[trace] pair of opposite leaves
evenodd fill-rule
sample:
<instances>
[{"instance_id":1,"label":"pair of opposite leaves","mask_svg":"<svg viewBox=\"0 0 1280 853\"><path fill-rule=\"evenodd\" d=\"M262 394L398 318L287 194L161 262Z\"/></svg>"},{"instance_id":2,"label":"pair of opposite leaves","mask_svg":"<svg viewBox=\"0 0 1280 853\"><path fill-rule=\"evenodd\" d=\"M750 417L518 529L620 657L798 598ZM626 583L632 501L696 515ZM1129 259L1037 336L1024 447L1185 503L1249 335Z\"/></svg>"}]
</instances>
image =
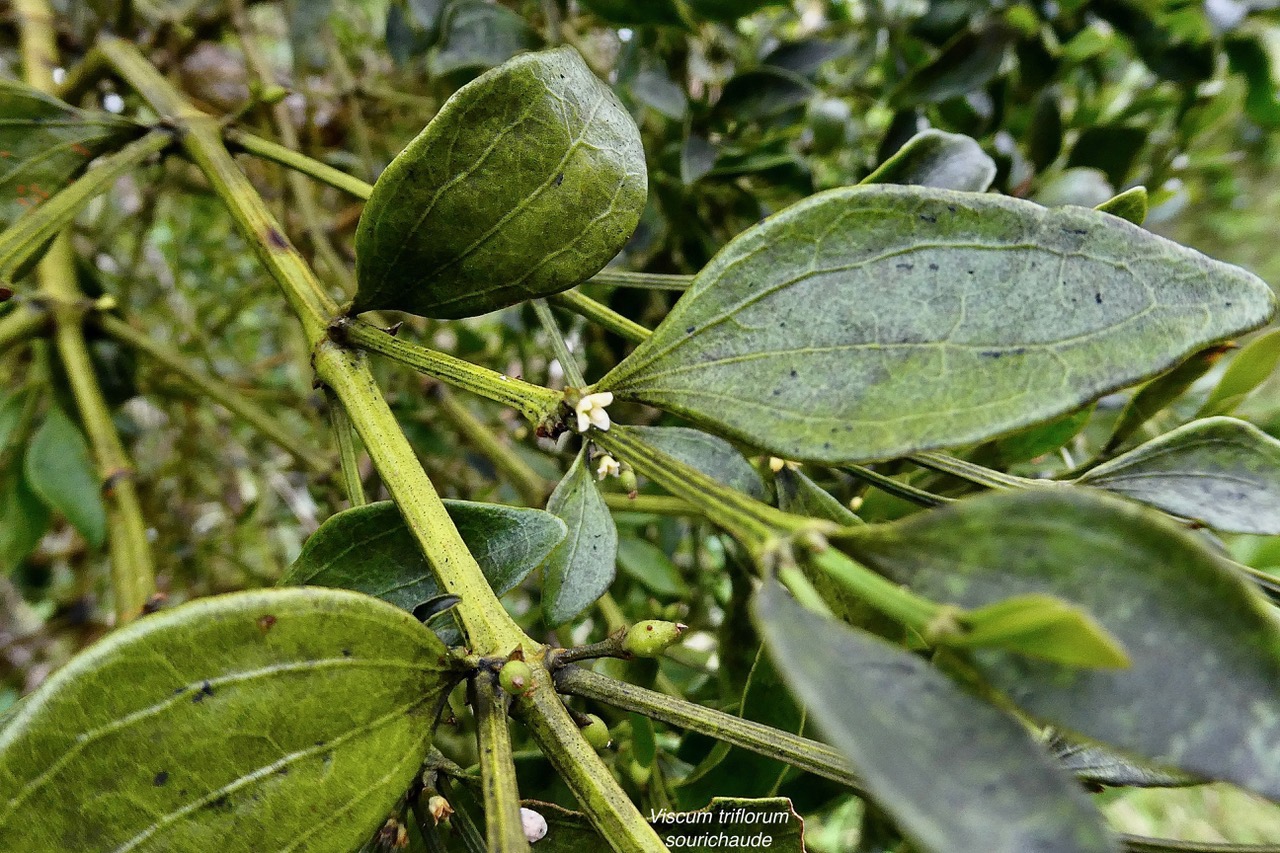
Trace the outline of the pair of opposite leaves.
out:
<instances>
[{"instance_id":1,"label":"pair of opposite leaves","mask_svg":"<svg viewBox=\"0 0 1280 853\"><path fill-rule=\"evenodd\" d=\"M1076 208L1047 209L1026 201L972 192L873 184L825 191L795 204L733 239L694 279L691 287L651 336L594 387L623 399L650 404L784 458L829 463L875 460L978 441L1062 415L1097 397L1164 371L1197 349L1264 324L1274 312L1275 298L1262 280L1102 212ZM646 169L638 129L622 105L570 47L520 56L460 89L378 180L357 230L358 290L351 311L389 309L446 319L476 315L565 290L589 278L617 254L638 223L646 199Z\"/></svg>"}]
</instances>

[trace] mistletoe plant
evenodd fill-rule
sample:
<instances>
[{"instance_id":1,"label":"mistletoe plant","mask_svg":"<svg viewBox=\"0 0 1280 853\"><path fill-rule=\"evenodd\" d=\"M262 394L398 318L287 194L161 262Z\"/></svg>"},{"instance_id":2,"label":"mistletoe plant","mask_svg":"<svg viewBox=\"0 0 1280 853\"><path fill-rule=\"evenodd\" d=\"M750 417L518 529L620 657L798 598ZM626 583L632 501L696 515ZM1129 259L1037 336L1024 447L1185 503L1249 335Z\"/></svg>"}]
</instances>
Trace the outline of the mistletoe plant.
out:
<instances>
[{"instance_id":1,"label":"mistletoe plant","mask_svg":"<svg viewBox=\"0 0 1280 853\"><path fill-rule=\"evenodd\" d=\"M77 75L113 74L145 101L156 118L148 125L79 110L51 96L54 47L44 0L20 0L27 85L6 81L0 106L5 186L56 173L67 185L7 212L0 268L14 295L0 328L6 348L50 330L92 445L110 476L107 504L79 511L53 489L36 489L92 541L110 543L119 627L51 677L0 729L0 847L25 851L464 849L648 851L723 843L665 827L656 722L780 761L864 798L885 825L886 849L975 853L1197 849L1112 833L1083 785L1181 784L1220 779L1280 801L1280 621L1255 581L1198 529L1280 534L1280 443L1239 419L1206 416L1120 454L1128 436L1221 354L1223 341L1267 323L1276 301L1262 280L1143 230L1145 193L1133 190L1093 211L986 194L996 166L971 139L931 130L918 136L861 184L817 193L746 230L721 249L652 331L573 290L609 265L640 222L648 195L644 149L632 116L572 47L523 54L461 87L371 187L197 109L128 42L104 33ZM84 328L97 328L163 360L166 353L78 289L66 226L114 178L167 150L194 162L278 286L305 334L317 383L330 393L350 508L325 520L277 588L218 595L151 613L154 581L133 485L86 359ZM752 567L749 604L768 655L752 671L759 692L774 671L805 711L781 728L679 698L583 665L596 657L642 662L681 642L684 625L647 619L585 646L555 647L525 633L499 599L541 569L541 616L550 627L570 623L609 591L620 554L612 508L631 503L701 516L731 536L729 556ZM540 436L578 443L577 456L543 509L441 500L370 371L376 355L516 410ZM367 199L356 235L356 291L344 306L332 297L228 151L229 135L243 148ZM452 321L528 302L546 327L570 387L548 388L478 366L383 328L376 312L397 311ZM1050 451L1073 436L1087 403L1143 382L1107 453L1057 479L1026 479L983 464L982 449L1007 436ZM638 344L611 371L589 382L560 334L548 298ZM927 510L869 525L799 466L850 474ZM554 767L581 811L522 801L510 717ZM45 483L76 424L58 412L32 437L22 487ZM433 747L456 725L475 730L477 774ZM714 800L707 815L792 815L787 800ZM272 430L271 419L210 378L188 373L211 398ZM366 504L357 458L359 437L391 499ZM773 847L802 850L798 818L767 837ZM676 415L689 426L646 426L642 411ZM601 489L610 473L623 478L632 499ZM895 478L904 465L935 472L931 480ZM634 497L641 478L668 493ZM800 735L807 712L823 740Z\"/></svg>"}]
</instances>

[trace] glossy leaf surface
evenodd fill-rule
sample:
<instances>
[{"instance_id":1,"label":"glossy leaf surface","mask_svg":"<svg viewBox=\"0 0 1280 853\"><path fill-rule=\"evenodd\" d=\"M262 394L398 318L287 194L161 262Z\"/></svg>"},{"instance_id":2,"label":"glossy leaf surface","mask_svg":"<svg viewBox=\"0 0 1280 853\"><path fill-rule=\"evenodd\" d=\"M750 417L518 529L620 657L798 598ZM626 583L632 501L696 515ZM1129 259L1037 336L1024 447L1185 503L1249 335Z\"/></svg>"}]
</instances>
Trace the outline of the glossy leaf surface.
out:
<instances>
[{"instance_id":1,"label":"glossy leaf surface","mask_svg":"<svg viewBox=\"0 0 1280 853\"><path fill-rule=\"evenodd\" d=\"M877 638L823 618L797 604L777 583L769 583L756 595L755 610L763 636L781 674L831 742L849 759L852 769L865 784L871 797L921 850L931 853L1008 853L1118 850L1095 807L1016 721L969 694L921 658Z\"/></svg>"},{"instance_id":2,"label":"glossy leaf surface","mask_svg":"<svg viewBox=\"0 0 1280 853\"><path fill-rule=\"evenodd\" d=\"M615 576L618 550L618 535L616 526L591 472L584 447L550 497L546 509L566 523L568 534L549 556L544 569L542 610L546 622L553 627L569 621L588 607L607 591Z\"/></svg>"},{"instance_id":3,"label":"glossy leaf surface","mask_svg":"<svg viewBox=\"0 0 1280 853\"><path fill-rule=\"evenodd\" d=\"M31 438L25 458L25 476L30 488L51 508L61 513L80 533L91 546L100 546L106 538L107 516L101 493L101 480L84 438L78 427L56 406L49 411L44 421Z\"/></svg>"},{"instance_id":4,"label":"glossy leaf surface","mask_svg":"<svg viewBox=\"0 0 1280 853\"><path fill-rule=\"evenodd\" d=\"M796 204L732 240L705 268L655 332L596 386L624 399L649 403L788 459L839 462L882 459L985 439L1061 415L1096 397L1166 369L1194 350L1267 321L1275 307L1271 290L1255 277L1105 214L1072 208L1050 210L1019 200L920 188L869 186L827 191Z\"/></svg>"},{"instance_id":5,"label":"glossy leaf surface","mask_svg":"<svg viewBox=\"0 0 1280 853\"><path fill-rule=\"evenodd\" d=\"M1089 489L1049 488L980 496L888 525L860 528L850 533L845 546L856 560L932 599L975 609L1016 595L1051 594L1081 608L1118 640L1132 663L1127 669L1075 669L996 651L974 650L973 659L992 684L1037 718L1153 762L1207 778L1234 782L1275 799L1280 795L1280 628L1269 606L1225 560L1206 549L1193 535L1154 511Z\"/></svg>"},{"instance_id":6,"label":"glossy leaf surface","mask_svg":"<svg viewBox=\"0 0 1280 853\"><path fill-rule=\"evenodd\" d=\"M352 310L394 309L443 319L471 316L570 288L601 269L621 248L637 224L647 193L643 150L635 124L609 88L595 77L574 49L562 48L518 57L476 79L453 95L423 132L407 146L379 178L361 218L356 237L358 290Z\"/></svg>"},{"instance_id":7,"label":"glossy leaf surface","mask_svg":"<svg viewBox=\"0 0 1280 853\"><path fill-rule=\"evenodd\" d=\"M378 827L414 777L426 753L439 704L448 685L444 646L412 616L367 596L338 590L291 589L244 592L201 600L141 619L116 631L61 669L28 700L0 735L0 837L14 850L140 851L249 853L264 850L337 851L354 849Z\"/></svg>"},{"instance_id":8,"label":"glossy leaf surface","mask_svg":"<svg viewBox=\"0 0 1280 853\"><path fill-rule=\"evenodd\" d=\"M972 192L984 192L989 188L996 174L996 164L972 138L929 128L911 138L902 148L862 181L863 184L888 184L911 185Z\"/></svg>"},{"instance_id":9,"label":"glossy leaf surface","mask_svg":"<svg viewBox=\"0 0 1280 853\"><path fill-rule=\"evenodd\" d=\"M1233 418L1219 417L1193 421L1086 472L1076 482L1112 491L1178 516L1194 519L1221 531L1270 535L1280 534L1280 442L1250 424Z\"/></svg>"},{"instance_id":10,"label":"glossy leaf surface","mask_svg":"<svg viewBox=\"0 0 1280 853\"><path fill-rule=\"evenodd\" d=\"M279 583L286 586L309 585L351 589L371 595L411 612L442 593L422 550L393 502L383 501L349 509L332 516L308 539L300 555ZM501 595L511 590L539 566L565 537L565 526L555 516L540 510L461 501L444 501L450 516L495 593Z\"/></svg>"}]
</instances>

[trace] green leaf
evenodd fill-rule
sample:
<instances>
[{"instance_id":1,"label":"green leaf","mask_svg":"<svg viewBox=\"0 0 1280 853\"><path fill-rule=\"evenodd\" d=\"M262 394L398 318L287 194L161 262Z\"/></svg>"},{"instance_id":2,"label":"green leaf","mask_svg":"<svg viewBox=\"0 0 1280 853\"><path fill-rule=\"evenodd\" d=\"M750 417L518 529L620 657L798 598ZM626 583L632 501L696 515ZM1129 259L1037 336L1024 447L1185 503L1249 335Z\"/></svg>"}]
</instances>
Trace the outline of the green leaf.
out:
<instances>
[{"instance_id":1,"label":"green leaf","mask_svg":"<svg viewBox=\"0 0 1280 853\"><path fill-rule=\"evenodd\" d=\"M13 466L10 470L0 473L0 577L6 576L20 565L35 548L48 530L51 519L51 512L31 488L21 467Z\"/></svg>"},{"instance_id":2,"label":"green leaf","mask_svg":"<svg viewBox=\"0 0 1280 853\"><path fill-rule=\"evenodd\" d=\"M733 445L721 438L699 430L681 427L662 427L632 426L627 429L641 440L683 463L734 489L762 501L768 492L765 483L755 468Z\"/></svg>"},{"instance_id":3,"label":"green leaf","mask_svg":"<svg viewBox=\"0 0 1280 853\"><path fill-rule=\"evenodd\" d=\"M439 42L429 55L428 64L431 75L441 76L460 71L492 68L500 65L519 53L537 48L542 44L539 36L520 15L507 8L478 0L453 0L446 9L440 25Z\"/></svg>"},{"instance_id":4,"label":"green leaf","mask_svg":"<svg viewBox=\"0 0 1280 853\"><path fill-rule=\"evenodd\" d=\"M862 184L888 184L913 185L961 191L984 192L989 188L996 175L996 164L971 137L928 129L911 138L905 145L863 180Z\"/></svg>"},{"instance_id":5,"label":"green leaf","mask_svg":"<svg viewBox=\"0 0 1280 853\"><path fill-rule=\"evenodd\" d=\"M608 22L616 24L646 24L682 26L683 22L679 10L674 0L646 0L640 4L630 0L578 0L581 6Z\"/></svg>"},{"instance_id":6,"label":"green leaf","mask_svg":"<svg viewBox=\"0 0 1280 853\"><path fill-rule=\"evenodd\" d=\"M1280 361L1280 328L1260 336L1252 341L1233 357L1218 384L1198 412L1196 417L1229 414L1249 395L1272 375Z\"/></svg>"},{"instance_id":7,"label":"green leaf","mask_svg":"<svg viewBox=\"0 0 1280 853\"><path fill-rule=\"evenodd\" d=\"M74 179L95 156L118 147L142 134L142 128L130 121L104 112L79 110L18 81L0 79L0 231L7 227L27 210L37 205Z\"/></svg>"},{"instance_id":8,"label":"green leaf","mask_svg":"<svg viewBox=\"0 0 1280 853\"><path fill-rule=\"evenodd\" d=\"M982 495L894 523L851 530L842 544L856 560L929 598L976 609L1015 595L1051 594L1081 608L1122 644L1132 663L1128 669L1077 669L992 650L975 650L970 656L988 680L1034 717L1156 763L1207 778L1234 782L1275 799L1280 798L1280 649L1280 631L1267 603L1234 568L1174 522L1144 507L1088 489L1046 488Z\"/></svg>"},{"instance_id":9,"label":"green leaf","mask_svg":"<svg viewBox=\"0 0 1280 853\"><path fill-rule=\"evenodd\" d=\"M1201 784L1202 780L1176 772L1164 770L1135 762L1129 758L1097 745L1074 743L1055 735L1049 740L1050 747L1061 764L1081 781L1094 785L1113 787L1176 787Z\"/></svg>"},{"instance_id":10,"label":"green leaf","mask_svg":"<svg viewBox=\"0 0 1280 853\"><path fill-rule=\"evenodd\" d=\"M817 91L813 84L800 75L778 68L763 67L736 75L727 82L714 110L714 115L727 122L751 122L770 118L805 104Z\"/></svg>"},{"instance_id":11,"label":"green leaf","mask_svg":"<svg viewBox=\"0 0 1280 853\"><path fill-rule=\"evenodd\" d=\"M645 540L627 536L618 541L617 563L629 575L660 597L671 599L687 598L691 593L678 568L661 548Z\"/></svg>"},{"instance_id":12,"label":"green leaf","mask_svg":"<svg viewBox=\"0 0 1280 853\"><path fill-rule=\"evenodd\" d=\"M1177 516L1194 519L1220 531L1271 535L1280 534L1280 442L1248 423L1231 418L1216 417L1188 423L1086 472L1075 482L1101 488L1150 505Z\"/></svg>"},{"instance_id":13,"label":"green leaf","mask_svg":"<svg viewBox=\"0 0 1280 853\"><path fill-rule=\"evenodd\" d=\"M863 523L853 512L802 472L785 466L775 476L779 509L793 514L833 521L842 525L855 525Z\"/></svg>"},{"instance_id":14,"label":"green leaf","mask_svg":"<svg viewBox=\"0 0 1280 853\"><path fill-rule=\"evenodd\" d=\"M976 648L989 647L1011 650L1037 659L1054 661L1078 667L1121 668L1129 666L1130 661L1118 643L1089 616L1061 599L1041 594L1027 594L1004 599L966 614L966 623L969 629L955 646Z\"/></svg>"},{"instance_id":15,"label":"green leaf","mask_svg":"<svg viewBox=\"0 0 1280 853\"><path fill-rule=\"evenodd\" d=\"M806 199L736 237L707 265L654 333L597 384L620 399L646 402L783 458L831 463L883 459L980 441L1072 411L1096 397L1166 369L1196 349L1266 322L1276 299L1264 283L1239 268L1219 263L1121 220L1086 209L1047 209L1016 199L918 188L869 186L831 190Z\"/></svg>"},{"instance_id":16,"label":"green leaf","mask_svg":"<svg viewBox=\"0 0 1280 853\"><path fill-rule=\"evenodd\" d=\"M865 785L871 799L889 814L918 848L929 853L1056 853L1117 850L1099 813L1072 780L1011 717L969 694L921 658L898 647L815 614L796 603L777 583L766 583L753 603L763 636L781 675Z\"/></svg>"},{"instance_id":17,"label":"green leaf","mask_svg":"<svg viewBox=\"0 0 1280 853\"><path fill-rule=\"evenodd\" d=\"M1210 347L1192 355L1175 368L1145 384L1133 394L1120 414L1110 436L1104 446L1104 452L1109 453L1123 444L1142 426L1177 399L1214 365L1228 348L1224 345Z\"/></svg>"},{"instance_id":18,"label":"green leaf","mask_svg":"<svg viewBox=\"0 0 1280 853\"><path fill-rule=\"evenodd\" d=\"M101 491L101 478L80 429L59 409L55 407L50 409L44 421L31 438L25 457L25 476L32 490L51 508L61 513L80 533L92 547L100 547L106 539L107 518Z\"/></svg>"},{"instance_id":19,"label":"green leaf","mask_svg":"<svg viewBox=\"0 0 1280 853\"><path fill-rule=\"evenodd\" d=\"M617 527L591 474L584 446L548 501L547 510L565 522L569 534L547 559L544 569L542 608L544 620L553 627L569 622L603 595L615 579L618 548Z\"/></svg>"},{"instance_id":20,"label":"green leaf","mask_svg":"<svg viewBox=\"0 0 1280 853\"><path fill-rule=\"evenodd\" d=\"M1095 407L1090 406L1064 415L1048 422L1016 433L996 441L990 451L1003 467L1037 458L1060 448L1081 432L1092 416ZM977 453L972 461L988 465Z\"/></svg>"},{"instance_id":21,"label":"green leaf","mask_svg":"<svg viewBox=\"0 0 1280 853\"><path fill-rule=\"evenodd\" d=\"M445 668L447 649L410 615L366 596L338 590L291 589L244 592L204 599L140 619L116 631L62 668L30 698L0 735L0 787L8 797L0 807L0 837L14 850L249 852L266 850L331 851L354 849L378 827L417 774L430 742L435 717L451 680Z\"/></svg>"},{"instance_id":22,"label":"green leaf","mask_svg":"<svg viewBox=\"0 0 1280 853\"><path fill-rule=\"evenodd\" d=\"M1104 202L1095 208L1100 211L1123 219L1136 225L1141 226L1145 220L1148 212L1148 194L1145 187L1139 186L1125 191Z\"/></svg>"},{"instance_id":23,"label":"green leaf","mask_svg":"<svg viewBox=\"0 0 1280 853\"><path fill-rule=\"evenodd\" d=\"M278 583L282 586L309 585L350 589L372 595L410 612L443 594L418 543L393 502L383 501L349 509L330 516L305 543L302 552ZM567 534L563 523L556 517L540 510L472 502L445 500L446 509L487 580L499 596L511 590L542 563Z\"/></svg>"},{"instance_id":24,"label":"green leaf","mask_svg":"<svg viewBox=\"0 0 1280 853\"><path fill-rule=\"evenodd\" d=\"M940 53L932 62L916 67L890 95L890 102L896 108L928 103L937 103L951 98L964 96L981 89L999 74L1007 50L1016 37L1016 30L998 22L976 31L964 30L945 45Z\"/></svg>"},{"instance_id":25,"label":"green leaf","mask_svg":"<svg viewBox=\"0 0 1280 853\"><path fill-rule=\"evenodd\" d=\"M8 449L10 441L22 420L22 416L28 401L28 395L22 391L10 394L0 394L0 453L4 453Z\"/></svg>"},{"instance_id":26,"label":"green leaf","mask_svg":"<svg viewBox=\"0 0 1280 853\"><path fill-rule=\"evenodd\" d=\"M471 316L570 288L600 270L622 247L639 221L647 193L644 154L635 124L609 88L595 77L574 49L563 48L518 57L455 92L423 132L401 152L377 180L356 232L358 289L352 312L390 308L443 319Z\"/></svg>"}]
</instances>

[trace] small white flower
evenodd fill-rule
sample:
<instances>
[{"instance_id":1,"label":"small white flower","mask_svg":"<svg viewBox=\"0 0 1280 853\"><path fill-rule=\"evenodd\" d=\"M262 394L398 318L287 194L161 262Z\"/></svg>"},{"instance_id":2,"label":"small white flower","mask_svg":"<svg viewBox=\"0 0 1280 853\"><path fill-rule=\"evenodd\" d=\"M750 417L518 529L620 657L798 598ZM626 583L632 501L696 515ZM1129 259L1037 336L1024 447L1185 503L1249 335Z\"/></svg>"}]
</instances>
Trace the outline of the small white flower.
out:
<instances>
[{"instance_id":1,"label":"small white flower","mask_svg":"<svg viewBox=\"0 0 1280 853\"><path fill-rule=\"evenodd\" d=\"M532 843L539 841L547 834L548 828L546 819L540 814L530 809L521 807L520 811L523 831L528 841Z\"/></svg>"},{"instance_id":2,"label":"small white flower","mask_svg":"<svg viewBox=\"0 0 1280 853\"><path fill-rule=\"evenodd\" d=\"M603 431L607 431L610 426L610 419L605 408L614 401L613 394L609 392L600 392L583 396L574 407L577 415L577 428L579 432L586 432L591 425Z\"/></svg>"},{"instance_id":3,"label":"small white flower","mask_svg":"<svg viewBox=\"0 0 1280 853\"><path fill-rule=\"evenodd\" d=\"M611 455L605 454L600 459L597 469L598 480L602 480L610 476L617 477L621 469L619 462Z\"/></svg>"}]
</instances>

